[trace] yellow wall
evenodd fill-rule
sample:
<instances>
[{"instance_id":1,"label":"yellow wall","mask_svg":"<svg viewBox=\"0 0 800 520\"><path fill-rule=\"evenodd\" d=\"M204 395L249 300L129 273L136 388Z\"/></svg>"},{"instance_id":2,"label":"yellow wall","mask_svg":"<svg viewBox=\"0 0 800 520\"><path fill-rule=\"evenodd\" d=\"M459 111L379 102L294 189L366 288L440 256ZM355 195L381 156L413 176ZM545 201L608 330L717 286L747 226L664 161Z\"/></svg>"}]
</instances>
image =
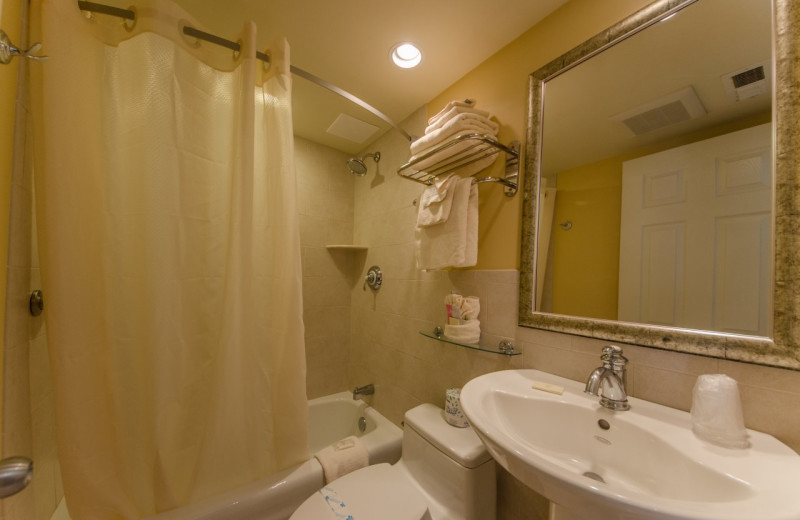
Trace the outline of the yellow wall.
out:
<instances>
[{"instance_id":1,"label":"yellow wall","mask_svg":"<svg viewBox=\"0 0 800 520\"><path fill-rule=\"evenodd\" d=\"M5 303L8 242L9 215L15 111L15 104L18 64L16 59L10 65L0 65L0 267L0 317L5 317ZM19 39L22 0L0 0L0 26L7 34L13 43L17 43ZM0 348L0 407L2 402L2 366L4 348ZM5 334L4 326L5 320L0 318L0 338L4 338ZM0 422L0 432L3 426Z\"/></svg>"},{"instance_id":2,"label":"yellow wall","mask_svg":"<svg viewBox=\"0 0 800 520\"><path fill-rule=\"evenodd\" d=\"M617 319L617 309L622 170L619 157L562 172L558 175L553 236L553 313L608 319ZM567 221L572 223L572 229L564 230L558 224Z\"/></svg>"},{"instance_id":3,"label":"yellow wall","mask_svg":"<svg viewBox=\"0 0 800 520\"><path fill-rule=\"evenodd\" d=\"M491 111L502 125L498 137L503 142L518 140L524 143L527 106L527 87L529 74L596 34L647 5L652 0L616 0L612 2L593 0L572 0L498 52L448 88L428 104L429 115L434 114L450 100L472 98L478 101L478 107ZM521 200L521 192L513 198L504 197L501 186L481 185L480 192L479 256L476 269L515 269L519 267ZM503 175L500 160L491 175Z\"/></svg>"}]
</instances>

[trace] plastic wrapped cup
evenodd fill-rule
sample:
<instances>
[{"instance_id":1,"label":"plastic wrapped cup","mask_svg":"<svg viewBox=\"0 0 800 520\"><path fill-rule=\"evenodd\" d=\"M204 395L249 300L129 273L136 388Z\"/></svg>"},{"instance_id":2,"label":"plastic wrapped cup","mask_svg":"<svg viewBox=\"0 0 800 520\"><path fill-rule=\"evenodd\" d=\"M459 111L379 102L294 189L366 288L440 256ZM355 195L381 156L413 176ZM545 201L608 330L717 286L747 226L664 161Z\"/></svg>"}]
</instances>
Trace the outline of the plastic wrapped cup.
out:
<instances>
[{"instance_id":1,"label":"plastic wrapped cup","mask_svg":"<svg viewBox=\"0 0 800 520\"><path fill-rule=\"evenodd\" d=\"M450 425L463 428L469 426L466 416L462 412L460 404L460 388L451 388L446 390L445 419Z\"/></svg>"},{"instance_id":2,"label":"plastic wrapped cup","mask_svg":"<svg viewBox=\"0 0 800 520\"><path fill-rule=\"evenodd\" d=\"M693 402L691 411L693 430L697 436L711 443L725 447L743 449L749 446L741 407L741 403L737 381L724 374L699 375L693 391Z\"/></svg>"}]
</instances>

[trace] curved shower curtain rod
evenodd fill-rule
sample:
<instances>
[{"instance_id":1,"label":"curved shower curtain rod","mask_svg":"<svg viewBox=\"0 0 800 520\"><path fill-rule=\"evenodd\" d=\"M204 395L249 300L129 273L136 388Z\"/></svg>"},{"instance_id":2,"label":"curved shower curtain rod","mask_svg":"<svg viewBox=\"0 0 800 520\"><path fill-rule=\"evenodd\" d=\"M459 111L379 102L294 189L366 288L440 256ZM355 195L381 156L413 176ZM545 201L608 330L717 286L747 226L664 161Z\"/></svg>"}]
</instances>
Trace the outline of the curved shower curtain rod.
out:
<instances>
[{"instance_id":1,"label":"curved shower curtain rod","mask_svg":"<svg viewBox=\"0 0 800 520\"><path fill-rule=\"evenodd\" d=\"M380 111L354 95L322 79L315 75L290 64L290 70L292 74L299 76L341 96L353 103L363 108L381 119L396 129L411 142L415 139L389 117ZM80 10L110 15L128 20L135 21L136 15L135 11L83 0L78 0L78 6ZM240 44L200 30L190 26L185 26L181 29L185 35L225 47L236 52L240 52ZM266 54L258 51L255 56L266 63L270 63L270 57Z\"/></svg>"}]
</instances>

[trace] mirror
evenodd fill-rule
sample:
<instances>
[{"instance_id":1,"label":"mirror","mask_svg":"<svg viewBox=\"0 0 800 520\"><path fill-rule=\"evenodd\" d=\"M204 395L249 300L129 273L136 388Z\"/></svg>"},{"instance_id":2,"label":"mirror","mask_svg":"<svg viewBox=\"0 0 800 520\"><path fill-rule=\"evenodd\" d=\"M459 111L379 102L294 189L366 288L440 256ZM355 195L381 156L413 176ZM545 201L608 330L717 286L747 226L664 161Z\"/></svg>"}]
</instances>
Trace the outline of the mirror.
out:
<instances>
[{"instance_id":1,"label":"mirror","mask_svg":"<svg viewBox=\"0 0 800 520\"><path fill-rule=\"evenodd\" d=\"M520 288L520 325L615 341L769 365L800 369L800 344L792 322L800 310L794 295L800 287L793 260L799 251L793 240L800 220L792 209L797 198L797 160L794 155L798 139L794 127L798 109L787 102L797 93L791 57L796 56L792 23L799 15L782 2L742 0L732 9L731 0L659 0L531 74L530 85Z\"/></svg>"}]
</instances>

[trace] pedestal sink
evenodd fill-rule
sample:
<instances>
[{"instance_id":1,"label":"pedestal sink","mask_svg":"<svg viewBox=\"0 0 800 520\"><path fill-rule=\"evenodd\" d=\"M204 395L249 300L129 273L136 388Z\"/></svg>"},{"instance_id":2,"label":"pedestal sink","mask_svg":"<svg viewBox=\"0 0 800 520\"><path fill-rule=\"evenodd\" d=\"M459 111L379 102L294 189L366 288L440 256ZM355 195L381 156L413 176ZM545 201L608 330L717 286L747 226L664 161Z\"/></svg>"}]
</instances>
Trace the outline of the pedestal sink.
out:
<instances>
[{"instance_id":1,"label":"pedestal sink","mask_svg":"<svg viewBox=\"0 0 800 520\"><path fill-rule=\"evenodd\" d=\"M593 519L800 520L800 455L770 435L748 430L750 447L746 449L728 449L700 440L692 431L689 413L630 397L631 410L618 412L601 407L597 398L583 394L583 384L536 370L512 370L486 374L467 383L461 391L461 405L471 424L497 462L522 482L579 518ZM561 395L533 388L534 382L553 385L565 389Z\"/></svg>"}]
</instances>

